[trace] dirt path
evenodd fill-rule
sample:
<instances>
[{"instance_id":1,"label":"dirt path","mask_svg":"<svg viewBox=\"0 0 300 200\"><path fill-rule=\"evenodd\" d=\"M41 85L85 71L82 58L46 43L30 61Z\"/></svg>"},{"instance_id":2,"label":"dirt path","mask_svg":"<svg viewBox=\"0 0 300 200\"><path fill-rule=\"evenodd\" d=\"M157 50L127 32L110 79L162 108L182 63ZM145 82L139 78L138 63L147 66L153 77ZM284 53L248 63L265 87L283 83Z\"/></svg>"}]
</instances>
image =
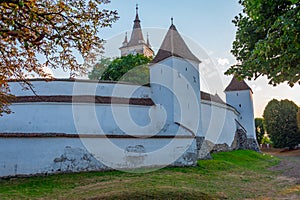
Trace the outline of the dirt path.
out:
<instances>
[{"instance_id":1,"label":"dirt path","mask_svg":"<svg viewBox=\"0 0 300 200\"><path fill-rule=\"evenodd\" d=\"M277 199L289 199L293 200L294 198L296 200L300 199L300 149L292 151L288 151L276 150L273 149L268 151L263 151L263 154L264 153L281 158L281 162L277 165L273 167L269 169L273 171L283 172L276 178L279 180L285 181L289 182L290 187L286 190L285 194L280 194Z\"/></svg>"},{"instance_id":2,"label":"dirt path","mask_svg":"<svg viewBox=\"0 0 300 200\"><path fill-rule=\"evenodd\" d=\"M300 184L300 149L298 150L282 152L280 150L276 150L264 152L274 156L276 156L282 159L279 165L272 167L271 170L276 171L280 171L284 173L281 175L291 178L295 178L296 180L296 184Z\"/></svg>"}]
</instances>

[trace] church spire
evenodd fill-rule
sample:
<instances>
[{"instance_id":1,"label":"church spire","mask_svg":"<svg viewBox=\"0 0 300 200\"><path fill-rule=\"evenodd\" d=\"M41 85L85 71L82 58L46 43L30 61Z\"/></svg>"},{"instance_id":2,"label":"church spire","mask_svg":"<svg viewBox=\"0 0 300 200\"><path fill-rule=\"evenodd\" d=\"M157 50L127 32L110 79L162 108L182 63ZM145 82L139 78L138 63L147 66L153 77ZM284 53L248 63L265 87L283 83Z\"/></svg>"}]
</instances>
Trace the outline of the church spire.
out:
<instances>
[{"instance_id":1,"label":"church spire","mask_svg":"<svg viewBox=\"0 0 300 200\"><path fill-rule=\"evenodd\" d=\"M139 18L138 9L138 4L136 4L136 16L134 22L134 28L133 26L134 30L136 28L141 28L140 22L141 22Z\"/></svg>"},{"instance_id":2,"label":"church spire","mask_svg":"<svg viewBox=\"0 0 300 200\"><path fill-rule=\"evenodd\" d=\"M139 18L138 9L138 3L136 6L136 17L135 17L133 29L131 37L128 45L131 46L140 45L138 44L145 43L143 36L140 22L141 22Z\"/></svg>"},{"instance_id":3,"label":"church spire","mask_svg":"<svg viewBox=\"0 0 300 200\"><path fill-rule=\"evenodd\" d=\"M122 46L120 49L121 51L121 55L124 56L128 55L129 54L142 54L149 57L153 57L154 53L150 46L149 38L147 35L147 41L145 42L142 31L140 18L139 17L139 12L138 3L136 6L136 14L134 22L133 28L129 42L126 34L126 36Z\"/></svg>"}]
</instances>

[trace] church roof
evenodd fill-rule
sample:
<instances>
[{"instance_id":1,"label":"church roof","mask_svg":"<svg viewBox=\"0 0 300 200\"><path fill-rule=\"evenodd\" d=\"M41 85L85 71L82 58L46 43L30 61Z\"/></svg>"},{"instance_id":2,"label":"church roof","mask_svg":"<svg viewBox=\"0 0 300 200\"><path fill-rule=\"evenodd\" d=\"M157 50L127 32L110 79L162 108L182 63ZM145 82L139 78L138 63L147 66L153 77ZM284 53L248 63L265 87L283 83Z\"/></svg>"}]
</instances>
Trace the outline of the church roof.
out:
<instances>
[{"instance_id":1,"label":"church roof","mask_svg":"<svg viewBox=\"0 0 300 200\"><path fill-rule=\"evenodd\" d=\"M219 96L218 94L214 95L201 91L201 100L204 100L218 103L222 104L227 105Z\"/></svg>"},{"instance_id":2,"label":"church roof","mask_svg":"<svg viewBox=\"0 0 300 200\"><path fill-rule=\"evenodd\" d=\"M138 7L136 7L136 17L135 17L133 29L130 40L127 46L134 46L145 43L143 36L143 35L140 22L141 22L139 18L138 11Z\"/></svg>"},{"instance_id":3,"label":"church roof","mask_svg":"<svg viewBox=\"0 0 300 200\"><path fill-rule=\"evenodd\" d=\"M157 63L163 60L172 56L178 57L198 62L200 63L201 62L190 50L177 30L173 22L169 29L158 52L154 59L153 59L152 63Z\"/></svg>"},{"instance_id":4,"label":"church roof","mask_svg":"<svg viewBox=\"0 0 300 200\"><path fill-rule=\"evenodd\" d=\"M227 87L226 86L225 92L228 91L236 91L247 90L251 90L252 93L252 90L251 89L244 80L239 81L237 78L233 77L231 81Z\"/></svg>"}]
</instances>

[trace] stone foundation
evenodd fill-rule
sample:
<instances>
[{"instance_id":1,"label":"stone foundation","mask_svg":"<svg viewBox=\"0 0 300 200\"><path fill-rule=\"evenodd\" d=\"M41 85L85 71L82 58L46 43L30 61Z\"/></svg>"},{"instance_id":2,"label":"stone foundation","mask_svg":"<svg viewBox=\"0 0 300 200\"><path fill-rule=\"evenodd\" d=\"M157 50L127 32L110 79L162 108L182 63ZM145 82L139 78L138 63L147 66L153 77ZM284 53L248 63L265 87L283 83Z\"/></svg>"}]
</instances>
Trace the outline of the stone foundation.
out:
<instances>
[{"instance_id":1,"label":"stone foundation","mask_svg":"<svg viewBox=\"0 0 300 200\"><path fill-rule=\"evenodd\" d=\"M252 138L248 138L245 131L241 129L238 129L236 132L234 140L231 145L231 149L234 150L253 150L259 152L260 152L259 146L256 140L257 139Z\"/></svg>"},{"instance_id":2,"label":"stone foundation","mask_svg":"<svg viewBox=\"0 0 300 200\"><path fill-rule=\"evenodd\" d=\"M248 138L247 141L247 149L256 151L257 152L261 152L259 148L259 146L256 139L252 138Z\"/></svg>"},{"instance_id":3,"label":"stone foundation","mask_svg":"<svg viewBox=\"0 0 300 200\"><path fill-rule=\"evenodd\" d=\"M234 140L231 145L231 149L234 150L239 150L248 149L247 146L247 137L246 133L242 129L238 129L235 134Z\"/></svg>"},{"instance_id":4,"label":"stone foundation","mask_svg":"<svg viewBox=\"0 0 300 200\"><path fill-rule=\"evenodd\" d=\"M232 150L229 146L229 145L225 143L223 144L215 144L212 150L211 149L211 153L223 152L227 152Z\"/></svg>"},{"instance_id":5,"label":"stone foundation","mask_svg":"<svg viewBox=\"0 0 300 200\"><path fill-rule=\"evenodd\" d=\"M210 154L209 147L208 147L206 142L205 137L196 137L197 146L198 156L198 160L205 160L212 159L212 158Z\"/></svg>"}]
</instances>

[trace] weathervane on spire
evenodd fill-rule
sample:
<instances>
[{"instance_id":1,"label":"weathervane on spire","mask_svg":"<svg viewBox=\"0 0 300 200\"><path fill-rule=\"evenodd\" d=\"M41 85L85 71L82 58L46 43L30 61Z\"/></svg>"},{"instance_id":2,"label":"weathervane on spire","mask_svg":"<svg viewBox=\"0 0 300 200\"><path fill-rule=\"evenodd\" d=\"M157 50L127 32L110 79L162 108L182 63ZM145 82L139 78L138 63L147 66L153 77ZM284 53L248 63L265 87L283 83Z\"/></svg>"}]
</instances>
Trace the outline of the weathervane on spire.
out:
<instances>
[{"instance_id":1,"label":"weathervane on spire","mask_svg":"<svg viewBox=\"0 0 300 200\"><path fill-rule=\"evenodd\" d=\"M136 14L138 14L138 4L136 4Z\"/></svg>"},{"instance_id":2,"label":"weathervane on spire","mask_svg":"<svg viewBox=\"0 0 300 200\"><path fill-rule=\"evenodd\" d=\"M171 19L171 25L173 25L174 18L172 16Z\"/></svg>"}]
</instances>

